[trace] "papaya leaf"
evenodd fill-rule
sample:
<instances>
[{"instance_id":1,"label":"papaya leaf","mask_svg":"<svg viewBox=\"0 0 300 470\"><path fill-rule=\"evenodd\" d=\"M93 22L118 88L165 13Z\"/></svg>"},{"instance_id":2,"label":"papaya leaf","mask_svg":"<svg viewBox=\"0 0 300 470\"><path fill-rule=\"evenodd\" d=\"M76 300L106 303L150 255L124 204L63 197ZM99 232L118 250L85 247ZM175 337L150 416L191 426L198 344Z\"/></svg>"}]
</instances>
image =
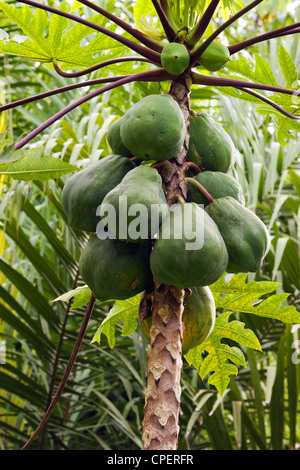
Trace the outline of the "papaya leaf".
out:
<instances>
[{"instance_id":1,"label":"papaya leaf","mask_svg":"<svg viewBox=\"0 0 300 470\"><path fill-rule=\"evenodd\" d=\"M75 166L51 156L41 156L41 149L35 148L26 152L24 156L17 161L7 164L0 164L0 175L2 174L10 177L16 180L23 181L29 181L33 180L44 181L51 179L55 179L79 169Z\"/></svg>"},{"instance_id":2,"label":"papaya leaf","mask_svg":"<svg viewBox=\"0 0 300 470\"><path fill-rule=\"evenodd\" d=\"M88 42L86 38L96 31L85 25L76 23L74 26L69 19L54 14L49 18L47 14L44 10L38 9L33 13L30 8L26 5L21 8L16 8L6 3L0 1L0 9L16 23L26 36L22 41L7 37L0 39L0 52L7 54L19 56L29 60L49 64L51 68L53 60L64 63L69 68L87 68L109 58L113 58L127 50L128 48L102 33L97 32L94 37ZM105 26L108 20L101 15L96 15L87 19L95 24L105 27L114 32L118 26L114 25ZM64 2L60 5L59 10L68 11L68 4ZM94 55L101 54L101 61ZM45 30L49 30L49 34L45 38ZM105 51L104 58L102 55ZM109 50L109 54L105 53Z\"/></svg>"},{"instance_id":3,"label":"papaya leaf","mask_svg":"<svg viewBox=\"0 0 300 470\"><path fill-rule=\"evenodd\" d=\"M259 342L254 333L249 329L244 328L245 324L236 320L228 322L229 317L233 312L224 312L217 317L213 331L206 341L197 347L190 350L185 357L189 365L193 365L198 371L203 380L210 373L208 383L214 385L220 394L223 395L228 385L231 375L237 375L238 371L236 365L245 367L246 365L244 354L240 348L221 343L221 338L226 338L236 342L246 347L254 349L261 350ZM202 356L204 350L207 354L203 360ZM230 359L230 363L227 362Z\"/></svg>"},{"instance_id":4,"label":"papaya leaf","mask_svg":"<svg viewBox=\"0 0 300 470\"><path fill-rule=\"evenodd\" d=\"M241 273L232 277L229 282L225 282L225 275L214 284L210 286L215 299L216 307L228 310L242 312L256 315L280 321L284 323L300 323L300 312L297 311L295 306L286 306L282 307L281 305L287 298L290 294L282 293L274 294L263 300L259 298L263 295L265 295L275 291L280 284L275 282L263 281L251 281L246 284L247 274Z\"/></svg>"},{"instance_id":5,"label":"papaya leaf","mask_svg":"<svg viewBox=\"0 0 300 470\"><path fill-rule=\"evenodd\" d=\"M82 307L88 304L89 301L91 296L91 292L90 288L86 285L84 285L71 290L61 295L52 301L53 302L61 301L63 302L67 302L71 299L74 298L73 302L70 309L74 309Z\"/></svg>"},{"instance_id":6,"label":"papaya leaf","mask_svg":"<svg viewBox=\"0 0 300 470\"><path fill-rule=\"evenodd\" d=\"M270 105L263 103L258 99L242 91L238 91L227 87L220 87L219 91L223 94L247 101L252 102L257 104L256 111L261 114L271 116L273 121L277 139L280 145L284 146L288 145L287 141L296 138L290 131L300 132L300 122L285 116L279 111L275 109ZM299 113L300 105L300 89L297 77L297 68L289 55L281 44L278 51L278 59L281 70L287 86L285 87L296 90L294 95L277 94L268 96L270 100L279 105L289 112L295 114ZM254 68L249 61L242 57L237 60L231 60L227 63L226 67L230 74L226 74L227 78L238 79L242 76L254 82L275 86L279 86L275 78L275 76L269 64L259 54L254 54L255 60ZM224 71L219 73L224 76Z\"/></svg>"},{"instance_id":7,"label":"papaya leaf","mask_svg":"<svg viewBox=\"0 0 300 470\"><path fill-rule=\"evenodd\" d=\"M123 323L122 332L122 336L128 336L132 334L137 328L138 313L138 307L140 299L140 294L139 294L129 299L123 300L119 300L115 301L114 305L110 311L97 330L91 342L97 342L100 344L101 339L101 335L104 334L107 338L110 348L113 348L115 345L115 324L120 321Z\"/></svg>"}]
</instances>

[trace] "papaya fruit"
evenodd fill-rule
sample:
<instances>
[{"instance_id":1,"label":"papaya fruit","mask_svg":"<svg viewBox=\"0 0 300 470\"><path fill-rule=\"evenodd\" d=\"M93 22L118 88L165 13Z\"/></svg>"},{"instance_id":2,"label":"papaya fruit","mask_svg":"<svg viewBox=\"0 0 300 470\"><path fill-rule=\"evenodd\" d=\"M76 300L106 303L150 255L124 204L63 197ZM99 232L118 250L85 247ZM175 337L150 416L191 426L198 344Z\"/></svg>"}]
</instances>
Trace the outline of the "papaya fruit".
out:
<instances>
[{"instance_id":1,"label":"papaya fruit","mask_svg":"<svg viewBox=\"0 0 300 470\"><path fill-rule=\"evenodd\" d=\"M189 117L189 132L190 136L189 145L189 149L187 155L187 160L196 164L203 171L216 171L226 173L231 169L235 161L235 147L228 133L224 130L222 126L204 112L201 112Z\"/></svg>"},{"instance_id":2,"label":"papaya fruit","mask_svg":"<svg viewBox=\"0 0 300 470\"><path fill-rule=\"evenodd\" d=\"M130 108L123 117L120 127L120 132L121 138L124 144L131 152L136 157L144 161L155 160L159 161L171 159L181 150L184 141L186 130L183 114L179 106L171 96L166 94L159 95L149 95Z\"/></svg>"},{"instance_id":3,"label":"papaya fruit","mask_svg":"<svg viewBox=\"0 0 300 470\"><path fill-rule=\"evenodd\" d=\"M162 222L169 214L169 210L165 195L162 188L162 180L160 175L156 169L146 165L140 165L128 172L116 187L106 194L102 204L104 209L106 204L110 205L115 209L116 217L115 227L109 228L121 240L136 243L144 239L151 238L156 234Z\"/></svg>"},{"instance_id":4,"label":"papaya fruit","mask_svg":"<svg viewBox=\"0 0 300 470\"><path fill-rule=\"evenodd\" d=\"M90 165L85 169L78 172L71 176L66 182L61 195L61 201L68 218L68 222L71 227L84 231L91 232L95 232L97 224L100 220L96 213L96 209L102 202L105 195L120 182L127 172L134 168L135 164L125 157L117 155L110 155Z\"/></svg>"},{"instance_id":5,"label":"papaya fruit","mask_svg":"<svg viewBox=\"0 0 300 470\"><path fill-rule=\"evenodd\" d=\"M206 49L199 59L199 63L208 71L217 71L221 69L225 66L229 59L230 55L229 49L225 45L215 39Z\"/></svg>"},{"instance_id":6,"label":"papaya fruit","mask_svg":"<svg viewBox=\"0 0 300 470\"><path fill-rule=\"evenodd\" d=\"M239 273L242 272L255 272L260 268L264 258L269 250L270 243L268 231L264 224L256 214L249 209L243 206L235 199L229 196L222 198L216 199L204 209L215 222L225 242L229 256L229 262L227 268L227 272Z\"/></svg>"},{"instance_id":7,"label":"papaya fruit","mask_svg":"<svg viewBox=\"0 0 300 470\"><path fill-rule=\"evenodd\" d=\"M183 44L179 44L174 42L172 43L168 43L163 49L161 55L161 61L164 69L169 73L173 75L179 75L184 72L184 70L188 67L190 60L190 56L186 48Z\"/></svg>"},{"instance_id":8,"label":"papaya fruit","mask_svg":"<svg viewBox=\"0 0 300 470\"><path fill-rule=\"evenodd\" d=\"M183 325L182 351L183 355L187 354L189 350L203 343L208 338L214 327L216 315L216 311L215 302L211 291L207 285L203 287L193 287L191 295L185 297L184 308L182 319ZM151 316L140 321L141 329L146 338L149 339L151 324L152 326L152 320Z\"/></svg>"},{"instance_id":9,"label":"papaya fruit","mask_svg":"<svg viewBox=\"0 0 300 470\"><path fill-rule=\"evenodd\" d=\"M200 183L212 197L214 199L216 199L227 196L231 196L243 205L245 205L245 200L242 187L237 180L230 175L225 173L219 172L204 171L193 177L196 181ZM197 187L192 184L188 184L187 201L189 202L193 202L207 206L210 202L201 192Z\"/></svg>"},{"instance_id":10,"label":"papaya fruit","mask_svg":"<svg viewBox=\"0 0 300 470\"><path fill-rule=\"evenodd\" d=\"M152 282L152 277L149 265L149 257L151 249L151 243L148 241L135 245L122 242L117 239L105 238L107 239L99 239L95 234L82 250L79 262L79 269L82 279L90 288L96 299L102 301L111 300L122 300L132 297L145 290L151 288Z\"/></svg>"},{"instance_id":11,"label":"papaya fruit","mask_svg":"<svg viewBox=\"0 0 300 470\"><path fill-rule=\"evenodd\" d=\"M122 116L122 117L112 123L108 129L107 138L108 143L113 153L119 155L124 156L129 158L133 156L130 151L126 148L122 141L120 133L120 127L122 120L124 116Z\"/></svg>"},{"instance_id":12,"label":"papaya fruit","mask_svg":"<svg viewBox=\"0 0 300 470\"><path fill-rule=\"evenodd\" d=\"M216 224L201 207L194 203L184 203L175 206L170 212L169 216L164 220L158 232L156 241L150 256L150 264L153 275L156 280L164 284L171 285L180 288L192 288L196 286L207 286L217 281L224 273L227 267L228 259L228 253L223 239Z\"/></svg>"}]
</instances>

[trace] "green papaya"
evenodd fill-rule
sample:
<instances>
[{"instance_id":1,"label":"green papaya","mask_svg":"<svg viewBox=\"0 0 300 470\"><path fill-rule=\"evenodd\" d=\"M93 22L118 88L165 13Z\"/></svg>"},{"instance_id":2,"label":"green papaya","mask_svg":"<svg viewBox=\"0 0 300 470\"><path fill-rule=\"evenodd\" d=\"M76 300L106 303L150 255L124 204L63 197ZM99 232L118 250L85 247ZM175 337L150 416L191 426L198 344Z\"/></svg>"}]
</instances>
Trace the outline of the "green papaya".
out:
<instances>
[{"instance_id":1,"label":"green papaya","mask_svg":"<svg viewBox=\"0 0 300 470\"><path fill-rule=\"evenodd\" d=\"M123 156L128 157L128 158L133 156L130 151L126 148L122 141L120 133L120 127L122 120L124 116L113 122L108 129L107 138L108 143L113 153L119 155Z\"/></svg>"},{"instance_id":2,"label":"green papaya","mask_svg":"<svg viewBox=\"0 0 300 470\"><path fill-rule=\"evenodd\" d=\"M90 165L85 169L71 176L66 182L62 192L61 199L62 205L67 215L70 227L89 232L95 232L97 224L100 219L96 214L96 210L101 203L105 195L120 182L127 172L134 168L136 165L127 158L117 155L110 155Z\"/></svg>"},{"instance_id":3,"label":"green papaya","mask_svg":"<svg viewBox=\"0 0 300 470\"><path fill-rule=\"evenodd\" d=\"M149 95L130 108L123 117L120 128L121 138L124 144L131 152L136 157L144 161L155 160L159 161L171 159L176 156L181 149L185 138L186 128L183 114L179 106L171 96L166 94L159 95Z\"/></svg>"},{"instance_id":4,"label":"green papaya","mask_svg":"<svg viewBox=\"0 0 300 470\"><path fill-rule=\"evenodd\" d=\"M201 112L189 117L189 132L190 136L189 145L189 149L187 155L187 160L196 164L203 171L216 171L226 173L231 169L235 161L235 147L229 135L219 123L205 113Z\"/></svg>"},{"instance_id":5,"label":"green papaya","mask_svg":"<svg viewBox=\"0 0 300 470\"><path fill-rule=\"evenodd\" d=\"M99 239L95 234L88 242L82 251L79 262L79 268L82 279L90 288L96 299L102 301L111 300L122 300L132 297L145 290L150 288L152 284L152 277L149 265L149 257L151 249L151 243L148 241L135 245L122 242L116 239L107 238Z\"/></svg>"},{"instance_id":6,"label":"green papaya","mask_svg":"<svg viewBox=\"0 0 300 470\"><path fill-rule=\"evenodd\" d=\"M179 44L174 42L172 43L168 43L163 49L161 55L161 61L164 69L169 73L173 75L179 75L184 72L184 70L188 67L190 60L190 56L186 48L183 44Z\"/></svg>"},{"instance_id":7,"label":"green papaya","mask_svg":"<svg viewBox=\"0 0 300 470\"><path fill-rule=\"evenodd\" d=\"M225 173L219 172L204 171L193 177L198 182L204 187L207 192L211 195L214 200L222 197L229 196L234 198L243 205L245 205L245 200L242 187L237 180L230 175ZM210 202L194 184L188 184L187 202L193 202L207 206Z\"/></svg>"},{"instance_id":8,"label":"green papaya","mask_svg":"<svg viewBox=\"0 0 300 470\"><path fill-rule=\"evenodd\" d=\"M162 222L169 214L169 210L165 195L162 186L162 180L160 175L157 170L147 165L141 165L128 172L119 184L107 194L103 200L102 206L104 210L108 204L108 208L113 207L116 213L115 226L109 228L121 240L135 243L153 237L157 232Z\"/></svg>"},{"instance_id":9,"label":"green papaya","mask_svg":"<svg viewBox=\"0 0 300 470\"><path fill-rule=\"evenodd\" d=\"M155 244L150 256L150 264L153 275L156 280L164 284L171 285L180 288L191 288L197 286L207 286L217 281L224 273L227 267L228 259L228 253L223 239L215 223L204 210L194 203L184 203L175 206L160 227Z\"/></svg>"},{"instance_id":10,"label":"green papaya","mask_svg":"<svg viewBox=\"0 0 300 470\"><path fill-rule=\"evenodd\" d=\"M214 327L216 315L216 310L214 298L211 291L207 285L203 287L193 287L191 295L185 297L184 309L182 318L183 326L182 351L183 355L187 354L189 350L201 344L208 338ZM152 326L152 320L151 316L140 321L142 331L147 339L149 339L151 324Z\"/></svg>"},{"instance_id":11,"label":"green papaya","mask_svg":"<svg viewBox=\"0 0 300 470\"><path fill-rule=\"evenodd\" d=\"M225 242L229 256L229 260L227 272L239 273L240 272L255 272L260 268L264 258L269 250L270 242L268 232L264 224L255 213L243 206L234 198L227 196L227 197L216 199L204 209L216 223Z\"/></svg>"},{"instance_id":12,"label":"green papaya","mask_svg":"<svg viewBox=\"0 0 300 470\"><path fill-rule=\"evenodd\" d=\"M230 55L229 49L225 45L215 39L206 49L199 59L199 63L208 71L217 71L221 69L225 66L229 59Z\"/></svg>"}]
</instances>

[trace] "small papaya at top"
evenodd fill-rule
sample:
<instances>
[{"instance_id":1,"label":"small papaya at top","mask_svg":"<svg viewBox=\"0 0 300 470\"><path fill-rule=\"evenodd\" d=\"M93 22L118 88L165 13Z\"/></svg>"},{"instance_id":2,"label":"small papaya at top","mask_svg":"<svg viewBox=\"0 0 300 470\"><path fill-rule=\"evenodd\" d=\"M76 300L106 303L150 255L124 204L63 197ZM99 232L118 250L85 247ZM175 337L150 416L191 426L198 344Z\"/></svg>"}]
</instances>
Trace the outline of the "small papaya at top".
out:
<instances>
[{"instance_id":1,"label":"small papaya at top","mask_svg":"<svg viewBox=\"0 0 300 470\"><path fill-rule=\"evenodd\" d=\"M182 317L183 327L182 350L183 355L187 354L189 350L203 343L211 333L214 327L216 315L216 310L214 298L209 287L205 286L206 287L193 287L191 295L185 295L184 308ZM151 316L140 321L141 325L141 329L146 338L149 339L151 324L152 326L152 319Z\"/></svg>"},{"instance_id":2,"label":"small papaya at top","mask_svg":"<svg viewBox=\"0 0 300 470\"><path fill-rule=\"evenodd\" d=\"M122 141L120 133L120 128L122 120L124 117L123 115L122 117L112 123L108 129L107 138L108 143L113 153L118 155L125 156L129 158L133 156L131 152L127 149Z\"/></svg>"},{"instance_id":3,"label":"small papaya at top","mask_svg":"<svg viewBox=\"0 0 300 470\"><path fill-rule=\"evenodd\" d=\"M146 161L153 160L161 161L170 159L176 156L181 149L184 141L186 130L185 122L183 114L179 106L169 94L148 95L130 108L123 117L120 127L120 133L122 141L132 154L139 159Z\"/></svg>"},{"instance_id":4,"label":"small papaya at top","mask_svg":"<svg viewBox=\"0 0 300 470\"><path fill-rule=\"evenodd\" d=\"M215 222L225 242L229 256L229 262L227 268L227 272L240 273L255 272L260 268L265 257L270 247L270 238L266 226L254 212L243 206L234 198L227 196L227 197L216 199L204 209Z\"/></svg>"},{"instance_id":5,"label":"small papaya at top","mask_svg":"<svg viewBox=\"0 0 300 470\"><path fill-rule=\"evenodd\" d=\"M115 208L116 218L115 226L109 229L115 233L120 240L136 243L154 236L158 230L162 222L169 215L169 210L165 195L162 186L162 178L156 169L146 165L140 165L128 172L117 186L107 193L103 200L102 205L104 211L106 206Z\"/></svg>"},{"instance_id":6,"label":"small papaya at top","mask_svg":"<svg viewBox=\"0 0 300 470\"><path fill-rule=\"evenodd\" d=\"M229 59L230 55L229 49L223 44L219 40L214 40L205 50L201 56L199 62L206 70L211 71L217 71L221 69L225 66Z\"/></svg>"},{"instance_id":7,"label":"small papaya at top","mask_svg":"<svg viewBox=\"0 0 300 470\"><path fill-rule=\"evenodd\" d=\"M189 132L190 136L189 145L189 149L187 155L187 160L196 164L203 171L216 171L226 173L231 169L235 162L235 147L231 138L228 133L224 130L222 126L207 114L203 112L197 113L189 118Z\"/></svg>"},{"instance_id":8,"label":"small papaya at top","mask_svg":"<svg viewBox=\"0 0 300 470\"><path fill-rule=\"evenodd\" d=\"M215 282L223 275L226 270L228 262L228 255L225 243L216 224L213 220L204 210L194 203L184 203L176 205L169 215L163 222L158 232L156 241L150 256L150 264L153 275L156 280L164 284L174 286L180 288L191 288L199 286L207 286Z\"/></svg>"},{"instance_id":9,"label":"small papaya at top","mask_svg":"<svg viewBox=\"0 0 300 470\"><path fill-rule=\"evenodd\" d=\"M136 245L125 243L113 238L100 239L95 234L88 242L82 250L79 262L79 269L82 279L89 287L93 293L96 299L101 301L112 300L123 300L134 296L146 289L150 289L152 285L152 276L149 264L149 259L151 248L151 244L149 240Z\"/></svg>"},{"instance_id":10,"label":"small papaya at top","mask_svg":"<svg viewBox=\"0 0 300 470\"><path fill-rule=\"evenodd\" d=\"M222 197L231 196L243 205L245 205L245 200L242 187L236 179L229 174L220 172L204 171L192 177L201 184L213 199L217 199ZM187 202L193 202L207 206L210 202L194 184L188 184Z\"/></svg>"},{"instance_id":11,"label":"small papaya at top","mask_svg":"<svg viewBox=\"0 0 300 470\"><path fill-rule=\"evenodd\" d=\"M62 192L61 199L62 205L67 215L69 225L76 229L89 232L95 232L97 224L101 219L96 215L96 211L106 194L120 182L127 172L134 168L135 164L125 157L117 155L110 155L90 165L86 168L71 176L66 182Z\"/></svg>"},{"instance_id":12,"label":"small papaya at top","mask_svg":"<svg viewBox=\"0 0 300 470\"><path fill-rule=\"evenodd\" d=\"M169 73L173 75L178 75L184 72L184 70L188 67L190 60L190 56L186 48L183 44L173 42L167 44L163 49L161 55L161 61L164 69Z\"/></svg>"}]
</instances>

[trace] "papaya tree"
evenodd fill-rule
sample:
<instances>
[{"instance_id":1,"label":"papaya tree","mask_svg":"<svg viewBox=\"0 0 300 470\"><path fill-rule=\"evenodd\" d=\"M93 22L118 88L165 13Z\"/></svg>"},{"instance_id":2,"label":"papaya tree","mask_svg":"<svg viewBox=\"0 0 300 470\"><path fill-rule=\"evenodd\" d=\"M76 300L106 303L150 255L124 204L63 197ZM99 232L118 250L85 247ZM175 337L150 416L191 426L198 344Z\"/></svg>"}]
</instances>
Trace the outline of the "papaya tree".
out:
<instances>
[{"instance_id":1,"label":"papaya tree","mask_svg":"<svg viewBox=\"0 0 300 470\"><path fill-rule=\"evenodd\" d=\"M247 275L259 271L270 247L270 235L265 225L252 210L246 207L242 188L230 172L235 164L235 147L228 133L206 113L193 111L190 98L198 87L209 86L240 99L256 103L260 112L271 115L279 132L299 131L299 99L297 70L286 51L281 49L281 63L287 87L280 86L269 72L269 66L257 53L253 69L241 53L260 43L299 33L300 24L296 23L238 42L226 43L221 41L221 35L264 1L256 0L243 5L241 1L215 0L137 0L133 6L135 25L131 25L124 16L116 16L109 1L105 9L88 0L75 1L71 8L65 1L58 8L31 0L22 0L23 7L15 7L6 2L0 2L0 8L27 35L21 42L2 36L0 44L1 53L44 64L66 79L85 77L93 72L103 70L101 78L80 81L0 106L1 113L32 102L33 111L38 101L75 88L96 87L52 116L25 136L21 136L1 162L0 172L18 179L32 179L51 171L55 178L78 169L53 157L41 158L37 149L26 150L29 143L64 116L90 100L118 87L137 82L158 83L168 91L152 94L138 101L108 129L107 138L112 154L75 173L66 181L62 194L62 203L71 227L89 234L90 238L82 251L79 266L89 300L84 319L64 376L40 424L23 448L27 448L47 423L61 395L75 361L96 302L109 302L114 304L92 340L99 343L104 333L110 345L114 344L114 325L123 321L123 335L130 335L137 327L138 322L149 341L147 386L145 400L142 443L144 450L175 450L178 445L181 375L183 359L223 395L231 378L246 361L242 349L221 342L222 338L237 342L246 347L260 350L260 344L254 333L240 321L228 321L232 312L238 311L279 320L285 323L299 323L300 317L294 306L279 306L289 295L273 294L279 284L265 281L246 283ZM113 207L118 215L126 214L125 228L129 229L129 221L138 226L131 208L137 203L148 209L154 204L158 213L148 211L139 231L128 232L121 224L105 225L105 207ZM80 12L83 5L93 14L90 18ZM201 244L190 247L199 233ZM93 32L97 33L91 40L81 43ZM126 199L128 205L120 207L122 197ZM186 216L189 223L187 228L182 222Z\"/></svg>"}]
</instances>

